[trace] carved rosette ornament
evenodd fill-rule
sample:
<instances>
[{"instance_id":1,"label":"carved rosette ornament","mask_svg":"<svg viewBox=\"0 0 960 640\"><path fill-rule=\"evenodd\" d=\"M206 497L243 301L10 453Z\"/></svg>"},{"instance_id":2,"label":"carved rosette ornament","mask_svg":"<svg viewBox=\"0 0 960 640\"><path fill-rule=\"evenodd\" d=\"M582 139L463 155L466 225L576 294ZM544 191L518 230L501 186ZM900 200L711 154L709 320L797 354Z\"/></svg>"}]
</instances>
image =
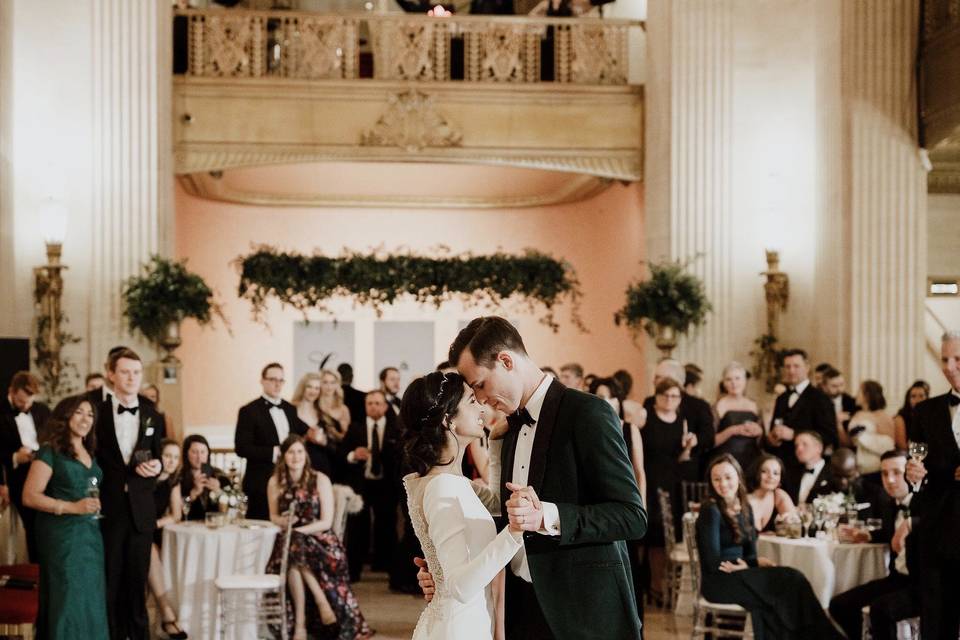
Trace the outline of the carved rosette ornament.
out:
<instances>
[{"instance_id":1,"label":"carved rosette ornament","mask_svg":"<svg viewBox=\"0 0 960 640\"><path fill-rule=\"evenodd\" d=\"M429 147L461 147L462 133L451 125L436 107L432 97L419 91L410 90L388 95L387 108L372 128L361 135L361 146L398 147L410 153L415 153Z\"/></svg>"}]
</instances>

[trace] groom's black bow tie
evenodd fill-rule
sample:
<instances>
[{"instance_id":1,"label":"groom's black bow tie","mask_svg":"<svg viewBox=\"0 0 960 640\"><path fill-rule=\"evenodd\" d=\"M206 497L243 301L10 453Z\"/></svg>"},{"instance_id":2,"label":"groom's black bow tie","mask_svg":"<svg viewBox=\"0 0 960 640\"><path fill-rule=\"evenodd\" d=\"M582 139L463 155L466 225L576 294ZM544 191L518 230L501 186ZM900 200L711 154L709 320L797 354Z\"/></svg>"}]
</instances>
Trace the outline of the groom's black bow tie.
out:
<instances>
[{"instance_id":1,"label":"groom's black bow tie","mask_svg":"<svg viewBox=\"0 0 960 640\"><path fill-rule=\"evenodd\" d=\"M510 430L519 430L525 425L531 425L535 423L535 421L526 408L521 408L516 412L508 416L507 419Z\"/></svg>"},{"instance_id":2,"label":"groom's black bow tie","mask_svg":"<svg viewBox=\"0 0 960 640\"><path fill-rule=\"evenodd\" d=\"M955 406L960 405L960 397L954 393L948 394L948 402L950 406Z\"/></svg>"},{"instance_id":3,"label":"groom's black bow tie","mask_svg":"<svg viewBox=\"0 0 960 640\"><path fill-rule=\"evenodd\" d=\"M122 404L118 406L118 415L122 415L124 412L128 412L135 416L138 411L138 406L127 407Z\"/></svg>"}]
</instances>

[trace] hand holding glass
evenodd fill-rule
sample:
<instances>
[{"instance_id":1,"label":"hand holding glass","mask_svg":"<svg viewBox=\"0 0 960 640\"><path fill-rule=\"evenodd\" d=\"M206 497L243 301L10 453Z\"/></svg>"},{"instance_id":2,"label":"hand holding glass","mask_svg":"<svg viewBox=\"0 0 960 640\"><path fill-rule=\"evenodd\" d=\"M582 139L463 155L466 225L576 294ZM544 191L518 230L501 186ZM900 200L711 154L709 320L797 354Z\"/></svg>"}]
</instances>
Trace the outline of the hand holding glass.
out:
<instances>
[{"instance_id":1,"label":"hand holding glass","mask_svg":"<svg viewBox=\"0 0 960 640\"><path fill-rule=\"evenodd\" d=\"M95 476L90 476L88 479L87 497L99 500L100 496L100 480ZM99 508L92 516L94 520L104 518Z\"/></svg>"},{"instance_id":2,"label":"hand holding glass","mask_svg":"<svg viewBox=\"0 0 960 640\"><path fill-rule=\"evenodd\" d=\"M926 457L928 452L928 446L926 442L910 441L908 444L908 452L911 460L921 464ZM911 483L914 492L918 491L920 487L920 483Z\"/></svg>"}]
</instances>

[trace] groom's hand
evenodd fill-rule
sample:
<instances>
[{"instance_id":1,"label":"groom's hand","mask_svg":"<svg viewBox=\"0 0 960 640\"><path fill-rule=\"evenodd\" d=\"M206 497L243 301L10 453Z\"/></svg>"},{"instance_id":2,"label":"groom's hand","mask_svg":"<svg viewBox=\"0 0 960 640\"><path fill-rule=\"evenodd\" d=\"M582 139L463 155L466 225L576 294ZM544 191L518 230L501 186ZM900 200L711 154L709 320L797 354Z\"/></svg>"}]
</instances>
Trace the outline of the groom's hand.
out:
<instances>
[{"instance_id":1,"label":"groom's hand","mask_svg":"<svg viewBox=\"0 0 960 640\"><path fill-rule=\"evenodd\" d=\"M422 558L416 556L413 560L415 564L419 569L417 576L418 583L424 595L424 599L428 602L432 601L435 590L435 587L432 575L427 568L427 562Z\"/></svg>"},{"instance_id":2,"label":"groom's hand","mask_svg":"<svg viewBox=\"0 0 960 640\"><path fill-rule=\"evenodd\" d=\"M515 530L522 531L540 531L543 521L543 512L541 503L532 487L523 487L509 482L505 485L512 493L506 504L510 526Z\"/></svg>"}]
</instances>

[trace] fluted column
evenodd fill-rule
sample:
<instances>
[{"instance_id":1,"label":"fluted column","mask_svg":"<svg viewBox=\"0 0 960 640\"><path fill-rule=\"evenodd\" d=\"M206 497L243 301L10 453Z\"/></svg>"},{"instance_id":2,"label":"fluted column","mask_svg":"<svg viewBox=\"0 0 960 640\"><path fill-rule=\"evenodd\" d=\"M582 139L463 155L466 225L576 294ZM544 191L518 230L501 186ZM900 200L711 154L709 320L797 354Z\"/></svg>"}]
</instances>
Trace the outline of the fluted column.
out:
<instances>
[{"instance_id":1,"label":"fluted column","mask_svg":"<svg viewBox=\"0 0 960 640\"><path fill-rule=\"evenodd\" d=\"M843 3L842 26L842 77L846 151L849 165L845 188L850 228L849 260L851 299L851 314L849 350L852 378L858 380L868 377L878 379L888 390L888 398L896 398L921 371L924 340L923 315L926 257L926 173L921 164L916 143L916 84L913 72L916 54L919 4L900 0Z\"/></svg>"},{"instance_id":2,"label":"fluted column","mask_svg":"<svg viewBox=\"0 0 960 640\"><path fill-rule=\"evenodd\" d=\"M136 272L152 253L169 254L172 248L172 180L170 164L170 3L153 0L92 0L92 83L93 117L91 169L92 173L92 226L89 351L90 363L100 363L110 347L118 343L133 344L123 322L120 294L123 280Z\"/></svg>"}]
</instances>

